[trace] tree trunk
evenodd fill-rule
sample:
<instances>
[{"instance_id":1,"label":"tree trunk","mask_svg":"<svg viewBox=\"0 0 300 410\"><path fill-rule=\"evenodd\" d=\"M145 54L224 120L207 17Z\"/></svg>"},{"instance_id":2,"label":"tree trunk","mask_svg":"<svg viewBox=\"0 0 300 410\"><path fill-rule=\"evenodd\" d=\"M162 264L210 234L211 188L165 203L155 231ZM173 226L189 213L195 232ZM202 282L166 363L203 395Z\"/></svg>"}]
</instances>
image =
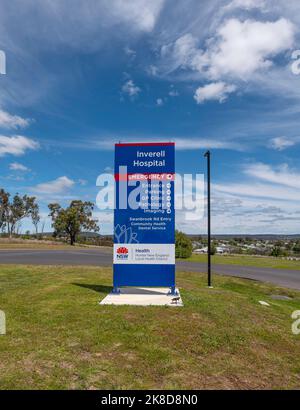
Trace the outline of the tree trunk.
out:
<instances>
[{"instance_id":1,"label":"tree trunk","mask_svg":"<svg viewBox=\"0 0 300 410\"><path fill-rule=\"evenodd\" d=\"M75 243L75 235L70 235L70 244L73 246Z\"/></svg>"}]
</instances>

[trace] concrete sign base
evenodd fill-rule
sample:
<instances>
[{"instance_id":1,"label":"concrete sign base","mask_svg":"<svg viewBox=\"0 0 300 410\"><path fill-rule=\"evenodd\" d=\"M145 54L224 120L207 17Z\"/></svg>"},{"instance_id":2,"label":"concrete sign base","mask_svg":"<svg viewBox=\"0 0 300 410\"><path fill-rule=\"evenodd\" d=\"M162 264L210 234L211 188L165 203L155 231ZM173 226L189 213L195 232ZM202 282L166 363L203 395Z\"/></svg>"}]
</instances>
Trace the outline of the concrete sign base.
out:
<instances>
[{"instance_id":1,"label":"concrete sign base","mask_svg":"<svg viewBox=\"0 0 300 410\"><path fill-rule=\"evenodd\" d=\"M178 295L170 295L170 288L152 288L122 287L120 289L120 293L111 293L104 298L99 304L102 305L118 305L161 306L173 306L182 307L183 305L181 297L178 289L176 289Z\"/></svg>"}]
</instances>

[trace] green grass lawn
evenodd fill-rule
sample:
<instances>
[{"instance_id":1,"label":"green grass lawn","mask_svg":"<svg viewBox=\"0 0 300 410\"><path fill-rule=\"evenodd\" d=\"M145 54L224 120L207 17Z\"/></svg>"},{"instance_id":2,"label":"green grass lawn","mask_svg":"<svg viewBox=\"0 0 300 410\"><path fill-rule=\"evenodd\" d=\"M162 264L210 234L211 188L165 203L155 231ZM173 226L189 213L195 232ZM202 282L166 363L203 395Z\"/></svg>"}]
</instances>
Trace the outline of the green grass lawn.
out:
<instances>
[{"instance_id":1,"label":"green grass lawn","mask_svg":"<svg viewBox=\"0 0 300 410\"><path fill-rule=\"evenodd\" d=\"M212 262L216 264L225 264L247 266L264 267L268 268L289 269L300 270L300 261L291 260L287 260L279 258L271 257L262 257L249 255L213 255L212 258ZM201 262L207 262L207 255L193 255L189 258L184 261Z\"/></svg>"},{"instance_id":2,"label":"green grass lawn","mask_svg":"<svg viewBox=\"0 0 300 410\"><path fill-rule=\"evenodd\" d=\"M7 334L0 337L0 389L131 389L151 389L253 388L300 388L300 336L294 336L291 332L291 313L300 307L300 292L285 290L261 283L226 277L214 277L214 290L205 287L205 276L194 273L179 273L177 279L185 306L181 308L164 307L99 306L98 302L110 291L111 269L90 267L48 267L20 266L0 266L0 308L7 313ZM282 294L290 296L292 300L284 301L271 299L271 294ZM259 299L270 303L270 307L260 306Z\"/></svg>"}]
</instances>

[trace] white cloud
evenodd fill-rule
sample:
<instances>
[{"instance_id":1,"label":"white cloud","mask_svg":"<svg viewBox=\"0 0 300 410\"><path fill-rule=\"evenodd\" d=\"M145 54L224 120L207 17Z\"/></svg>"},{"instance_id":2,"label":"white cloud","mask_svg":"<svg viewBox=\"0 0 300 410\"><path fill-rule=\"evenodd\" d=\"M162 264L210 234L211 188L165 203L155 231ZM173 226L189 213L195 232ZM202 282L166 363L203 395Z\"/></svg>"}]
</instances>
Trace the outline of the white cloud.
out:
<instances>
[{"instance_id":1,"label":"white cloud","mask_svg":"<svg viewBox=\"0 0 300 410\"><path fill-rule=\"evenodd\" d=\"M14 162L9 165L9 169L14 171L18 171L25 172L30 170L29 168L24 165L20 163Z\"/></svg>"},{"instance_id":2,"label":"white cloud","mask_svg":"<svg viewBox=\"0 0 300 410\"><path fill-rule=\"evenodd\" d=\"M228 194L239 197L237 198L245 197L262 198L275 199L279 201L293 201L300 202L299 190L293 189L287 187L283 187L279 185L256 183L250 182L252 183L231 183L225 185L217 184L213 184L213 189L217 192Z\"/></svg>"},{"instance_id":3,"label":"white cloud","mask_svg":"<svg viewBox=\"0 0 300 410\"><path fill-rule=\"evenodd\" d=\"M36 0L27 0L26 4L11 0L11 7L6 7L2 10L1 17L2 27L6 36L5 40L19 39L25 44L26 40L29 44L35 39L35 47L47 48L49 44L58 46L62 44L77 48L100 48L103 44L103 37L111 39L111 35L107 36L105 32L109 30L111 34L123 36L125 29L127 34L134 32L151 32L155 26L166 0L90 0L89 4L82 0L63 1L55 0L39 2L38 9L33 21L33 12L36 8ZM23 23L21 34L13 29L11 21L15 21L17 25ZM18 11L13 18L10 10L15 10L18 5ZM70 14L70 4L72 4L72 11ZM46 26L48 30L41 30Z\"/></svg>"},{"instance_id":4,"label":"white cloud","mask_svg":"<svg viewBox=\"0 0 300 410\"><path fill-rule=\"evenodd\" d=\"M299 190L300 186L300 173L292 170L285 164L278 167L273 167L260 163L244 166L244 173L252 179L242 182L236 182L224 184L213 184L212 189L214 201L213 205L215 214L214 228L216 231L226 229L231 233L235 231L242 233L248 232L259 233L257 232L270 233L297 232L297 224L300 220L299 214L300 198ZM241 205L232 209L232 206L223 206L222 202L225 198L239 200Z\"/></svg>"},{"instance_id":5,"label":"white cloud","mask_svg":"<svg viewBox=\"0 0 300 410\"><path fill-rule=\"evenodd\" d=\"M271 58L283 52L292 48L294 42L295 28L289 20L282 18L273 22L263 22L251 20L247 20L243 22L233 18L225 22L218 30L217 35L209 49L203 57L204 61L209 60L208 74L213 78L219 78L224 75L228 75L239 78L246 79L257 70L262 69L269 68L272 64Z\"/></svg>"},{"instance_id":6,"label":"white cloud","mask_svg":"<svg viewBox=\"0 0 300 410\"><path fill-rule=\"evenodd\" d=\"M78 179L78 183L82 186L83 186L87 185L88 181L84 179Z\"/></svg>"},{"instance_id":7,"label":"white cloud","mask_svg":"<svg viewBox=\"0 0 300 410\"><path fill-rule=\"evenodd\" d=\"M157 76L158 72L158 67L154 66L155 65L151 65L146 68L147 73L151 76L155 76L153 77Z\"/></svg>"},{"instance_id":8,"label":"white cloud","mask_svg":"<svg viewBox=\"0 0 300 410\"><path fill-rule=\"evenodd\" d=\"M249 197L237 196L233 196L229 194L217 195L213 190L213 197L216 199L212 206L215 216L212 222L214 233L239 233L243 234L250 233L256 234L261 233L261 234L272 233L276 234L291 233L297 233L297 227L300 221L300 215L296 213L300 203L299 201L285 201L269 198L264 199L254 196ZM240 205L228 202L228 199L236 201L240 201Z\"/></svg>"},{"instance_id":9,"label":"white cloud","mask_svg":"<svg viewBox=\"0 0 300 410\"><path fill-rule=\"evenodd\" d=\"M15 136L9 137L1 135L0 136L0 157L6 155L13 155L18 156L23 155L26 151L27 150L35 150L39 148L39 144L35 141L26 137L22 136Z\"/></svg>"},{"instance_id":10,"label":"white cloud","mask_svg":"<svg viewBox=\"0 0 300 410\"><path fill-rule=\"evenodd\" d=\"M55 50L65 56L66 49L79 54L91 55L105 49L118 50L121 43L135 44L135 39L139 36L150 32L154 29L166 0L91 0L87 2L80 0L50 0L43 1L29 0L22 2L15 0L4 0L5 5L1 8L0 19L0 30L1 42L9 54L17 62L11 75L3 76L4 87L1 86L0 103L13 105L17 103L20 106L32 106L52 94L57 96L57 90L65 84L66 78L76 80L78 75L78 71L69 69L65 64L64 69L54 73L49 64L44 64L43 57L48 52ZM22 30L16 30L15 27L22 27Z\"/></svg>"},{"instance_id":11,"label":"white cloud","mask_svg":"<svg viewBox=\"0 0 300 410\"><path fill-rule=\"evenodd\" d=\"M168 94L170 95L168 96L175 97L179 96L179 92L177 90L173 89L171 90L170 90Z\"/></svg>"},{"instance_id":12,"label":"white cloud","mask_svg":"<svg viewBox=\"0 0 300 410\"><path fill-rule=\"evenodd\" d=\"M114 150L114 144L120 141L123 142L161 142L162 140L175 142L176 146L176 150L212 149L228 149L238 151L244 151L248 147L244 144L242 144L233 140L224 140L211 138L191 137L175 137L169 138L164 135L163 137L155 137L150 136L136 137L124 135L117 137L113 137L113 136L100 139L92 139L90 144L86 144L86 140L82 140L77 142L72 141L70 142L61 142L61 145L68 148L73 148L85 150L102 150L109 151ZM108 173L113 171L110 167L107 167L103 170Z\"/></svg>"},{"instance_id":13,"label":"white cloud","mask_svg":"<svg viewBox=\"0 0 300 410\"><path fill-rule=\"evenodd\" d=\"M184 150L207 149L229 149L241 151L243 150L243 147L237 143L229 141L225 141L207 138L206 139L200 138L176 138L174 139L176 146L176 150Z\"/></svg>"},{"instance_id":14,"label":"white cloud","mask_svg":"<svg viewBox=\"0 0 300 410\"><path fill-rule=\"evenodd\" d=\"M204 103L207 100L216 100L220 102L221 103L225 101L230 93L232 93L236 90L236 86L227 84L223 82L217 82L209 84L208 84L202 87L199 87L196 91L194 95L194 98L198 104Z\"/></svg>"},{"instance_id":15,"label":"white cloud","mask_svg":"<svg viewBox=\"0 0 300 410\"><path fill-rule=\"evenodd\" d=\"M110 0L105 0L106 6L108 10L111 15L111 17L129 24L132 25L140 30L148 32L154 28L156 21L159 15L164 4L164 0L130 0L132 1L124 0L114 0L113 2Z\"/></svg>"},{"instance_id":16,"label":"white cloud","mask_svg":"<svg viewBox=\"0 0 300 410\"><path fill-rule=\"evenodd\" d=\"M57 194L62 193L71 188L75 183L74 181L65 176L63 176L51 181L44 183L39 184L31 189L36 192L46 194Z\"/></svg>"},{"instance_id":17,"label":"white cloud","mask_svg":"<svg viewBox=\"0 0 300 410\"><path fill-rule=\"evenodd\" d=\"M300 173L296 172L290 170L287 164L284 164L279 167L275 169L270 166L266 164L261 163L258 163L247 166L244 171L246 174L261 180L287 186L293 188L300 189ZM300 194L298 190L298 198L300 201Z\"/></svg>"},{"instance_id":18,"label":"white cloud","mask_svg":"<svg viewBox=\"0 0 300 410\"><path fill-rule=\"evenodd\" d=\"M295 38L296 30L295 26L287 18L281 18L276 21L262 21L248 20L242 21L236 18L231 18L221 23L213 36L206 41L206 50L199 48L198 39L190 33L188 33L180 37L173 43L165 45L161 48L161 56L168 60L173 70L177 68L191 69L198 72L203 78L207 78L211 80L218 80L228 78L239 80L248 80L255 71L267 69L272 66L272 58L287 50L291 50L293 46Z\"/></svg>"},{"instance_id":19,"label":"white cloud","mask_svg":"<svg viewBox=\"0 0 300 410\"><path fill-rule=\"evenodd\" d=\"M283 136L281 137L276 137L272 139L271 138L270 144L271 148L276 149L274 150L282 151L286 149L295 145L298 141L298 139L291 139Z\"/></svg>"},{"instance_id":20,"label":"white cloud","mask_svg":"<svg viewBox=\"0 0 300 410\"><path fill-rule=\"evenodd\" d=\"M25 119L21 117L16 115L12 115L7 112L0 110L0 127L11 129L22 128L26 127L29 125L30 121L29 119Z\"/></svg>"},{"instance_id":21,"label":"white cloud","mask_svg":"<svg viewBox=\"0 0 300 410\"><path fill-rule=\"evenodd\" d=\"M260 9L264 11L267 9L267 1L265 0L234 0L226 6L224 8L225 11L232 11L239 8L244 9L248 11L254 9Z\"/></svg>"},{"instance_id":22,"label":"white cloud","mask_svg":"<svg viewBox=\"0 0 300 410\"><path fill-rule=\"evenodd\" d=\"M131 79L126 82L125 83L122 87L122 92L129 95L132 98L136 97L141 91L141 89L137 86L134 83Z\"/></svg>"},{"instance_id":23,"label":"white cloud","mask_svg":"<svg viewBox=\"0 0 300 410\"><path fill-rule=\"evenodd\" d=\"M161 106L164 105L164 102L162 98L158 98L156 101L157 106Z\"/></svg>"},{"instance_id":24,"label":"white cloud","mask_svg":"<svg viewBox=\"0 0 300 410\"><path fill-rule=\"evenodd\" d=\"M196 38L191 33L187 33L180 37L173 43L161 46L161 57L172 60L175 68L179 67L197 69L197 65L196 63L198 59L204 53L198 49L198 42Z\"/></svg>"},{"instance_id":25,"label":"white cloud","mask_svg":"<svg viewBox=\"0 0 300 410\"><path fill-rule=\"evenodd\" d=\"M132 59L134 59L136 56L136 51L132 49L128 46L125 46L124 49L124 53L129 57Z\"/></svg>"}]
</instances>

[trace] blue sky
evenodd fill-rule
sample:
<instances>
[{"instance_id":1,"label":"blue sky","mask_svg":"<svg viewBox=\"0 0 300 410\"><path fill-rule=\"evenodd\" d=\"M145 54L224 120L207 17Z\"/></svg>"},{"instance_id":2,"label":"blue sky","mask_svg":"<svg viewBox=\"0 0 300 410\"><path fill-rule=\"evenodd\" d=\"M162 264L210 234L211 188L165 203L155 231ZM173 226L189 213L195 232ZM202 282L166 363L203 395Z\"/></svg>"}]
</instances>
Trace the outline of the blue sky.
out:
<instances>
[{"instance_id":1,"label":"blue sky","mask_svg":"<svg viewBox=\"0 0 300 410\"><path fill-rule=\"evenodd\" d=\"M87 2L78 0L27 1L3 0L0 6L0 49L6 54L6 74L0 74L0 185L12 193L28 193L37 196L48 230L47 204L55 200L65 205L72 199L79 198L95 201L98 190L96 180L99 174L113 168L113 142L173 140L177 146L176 157L177 173L201 173L205 171L204 151L209 148L213 156L213 229L215 233L300 233L300 77L297 70L297 52L300 48L300 3L296 0L151 0L91 0ZM177 227L187 232L205 232L205 220L194 223L184 220L183 213L177 212ZM112 228L112 213L96 211L102 233L110 233ZM29 222L25 221L21 229L31 229Z\"/></svg>"}]
</instances>

